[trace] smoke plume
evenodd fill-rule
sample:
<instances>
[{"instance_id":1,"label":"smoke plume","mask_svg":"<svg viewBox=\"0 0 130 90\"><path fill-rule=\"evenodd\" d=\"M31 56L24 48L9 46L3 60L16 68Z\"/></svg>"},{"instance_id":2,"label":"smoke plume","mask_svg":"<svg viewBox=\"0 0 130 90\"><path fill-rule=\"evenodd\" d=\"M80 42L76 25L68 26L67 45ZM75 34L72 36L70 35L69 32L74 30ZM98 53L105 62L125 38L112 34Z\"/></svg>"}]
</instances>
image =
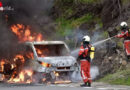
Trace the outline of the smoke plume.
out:
<instances>
[{"instance_id":1,"label":"smoke plume","mask_svg":"<svg viewBox=\"0 0 130 90\"><path fill-rule=\"evenodd\" d=\"M76 31L79 32L73 36L77 39L73 40L74 42L77 41L77 42L76 46L77 45L75 49L71 51L71 55L75 57L77 60L78 56L78 55L80 48L79 48L81 44L83 36L88 35L90 36L91 40L91 44L94 45L95 49L95 57L92 61L91 63L93 67L91 67L91 73L92 79L96 79L96 78L100 73L99 74L101 65L103 59L102 58L109 53L113 54L114 51L116 46L115 42L108 38L109 39L104 39L107 37L105 36L104 35L105 32L104 31L96 30L93 32L92 30L91 32L87 30L86 31L80 30ZM79 75L78 73L77 75Z\"/></svg>"},{"instance_id":2,"label":"smoke plume","mask_svg":"<svg viewBox=\"0 0 130 90\"><path fill-rule=\"evenodd\" d=\"M18 52L23 49L19 43L17 36L12 33L10 27L12 26L10 25L18 24L29 25L31 28L32 32L39 32L43 34L46 39L48 35L52 35L51 34L50 32L54 30L54 27L53 22L49 16L50 9L52 8L53 4L53 0L2 0L3 6L5 7L9 6L15 10L11 10L13 11L6 10L2 12L0 12L0 21L1 19L0 26L1 30L0 31L0 43L1 41L0 48L0 59L3 58L10 58L14 55L13 54L19 53Z\"/></svg>"},{"instance_id":3,"label":"smoke plume","mask_svg":"<svg viewBox=\"0 0 130 90\"><path fill-rule=\"evenodd\" d=\"M73 82L77 82L82 81L82 77L81 76L80 71L76 71L72 73L74 74L71 75L71 78ZM96 78L99 74L99 70L97 66L92 66L90 70L92 80L96 79Z\"/></svg>"}]
</instances>

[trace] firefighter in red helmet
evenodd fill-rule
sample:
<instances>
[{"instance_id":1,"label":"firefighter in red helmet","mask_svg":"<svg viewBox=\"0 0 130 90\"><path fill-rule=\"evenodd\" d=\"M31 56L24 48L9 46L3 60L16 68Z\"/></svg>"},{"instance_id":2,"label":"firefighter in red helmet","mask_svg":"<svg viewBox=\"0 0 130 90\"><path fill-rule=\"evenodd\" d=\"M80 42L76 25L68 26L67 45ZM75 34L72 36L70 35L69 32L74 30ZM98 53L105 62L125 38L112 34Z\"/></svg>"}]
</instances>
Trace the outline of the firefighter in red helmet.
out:
<instances>
[{"instance_id":1,"label":"firefighter in red helmet","mask_svg":"<svg viewBox=\"0 0 130 90\"><path fill-rule=\"evenodd\" d=\"M81 75L84 82L85 83L79 86L83 87L91 87L91 82L92 82L90 74L90 60L91 62L90 53L92 45L91 47L90 42L90 37L88 36L84 36L83 38L83 42L80 48L79 55L79 57L78 57L80 61L81 67Z\"/></svg>"},{"instance_id":2,"label":"firefighter in red helmet","mask_svg":"<svg viewBox=\"0 0 130 90\"><path fill-rule=\"evenodd\" d=\"M127 56L127 60L130 61L130 28L129 30L128 26L126 22L121 22L120 27L121 25L121 30L122 30L121 34L116 35L116 37L120 38L124 38L124 43L125 51Z\"/></svg>"}]
</instances>

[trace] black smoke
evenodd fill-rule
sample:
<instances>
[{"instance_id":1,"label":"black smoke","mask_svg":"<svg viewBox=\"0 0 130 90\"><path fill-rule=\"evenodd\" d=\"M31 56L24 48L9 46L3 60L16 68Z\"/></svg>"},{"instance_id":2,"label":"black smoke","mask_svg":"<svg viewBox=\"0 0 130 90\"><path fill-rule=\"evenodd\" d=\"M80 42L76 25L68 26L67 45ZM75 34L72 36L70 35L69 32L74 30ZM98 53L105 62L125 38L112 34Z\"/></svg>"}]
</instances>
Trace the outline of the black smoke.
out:
<instances>
[{"instance_id":1,"label":"black smoke","mask_svg":"<svg viewBox=\"0 0 130 90\"><path fill-rule=\"evenodd\" d=\"M44 40L46 38L53 33L54 29L53 21L51 19L49 13L50 15L50 11L53 5L53 0L1 0L3 4L4 7L10 7L14 9L15 10L6 10L2 12L0 12L0 59L3 58L8 58L6 59L13 57L16 53L20 52L23 48L21 44L20 45L17 36L12 33L10 29L11 25L18 24L30 25L32 32L38 32L43 34Z\"/></svg>"}]
</instances>

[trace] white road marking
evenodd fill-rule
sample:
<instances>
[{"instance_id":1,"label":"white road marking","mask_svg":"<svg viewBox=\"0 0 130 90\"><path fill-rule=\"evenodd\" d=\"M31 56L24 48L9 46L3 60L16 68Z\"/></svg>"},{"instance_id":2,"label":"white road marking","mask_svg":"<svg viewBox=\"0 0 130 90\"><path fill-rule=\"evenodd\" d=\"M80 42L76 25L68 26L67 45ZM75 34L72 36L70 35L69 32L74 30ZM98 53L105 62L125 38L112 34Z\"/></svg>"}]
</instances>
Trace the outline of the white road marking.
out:
<instances>
[{"instance_id":1,"label":"white road marking","mask_svg":"<svg viewBox=\"0 0 130 90\"><path fill-rule=\"evenodd\" d=\"M107 90L109 88L96 88L102 90Z\"/></svg>"},{"instance_id":2,"label":"white road marking","mask_svg":"<svg viewBox=\"0 0 130 90\"><path fill-rule=\"evenodd\" d=\"M55 85L49 85L52 86L57 86Z\"/></svg>"},{"instance_id":3,"label":"white road marking","mask_svg":"<svg viewBox=\"0 0 130 90\"><path fill-rule=\"evenodd\" d=\"M76 87L71 85L70 85L69 87Z\"/></svg>"},{"instance_id":4,"label":"white road marking","mask_svg":"<svg viewBox=\"0 0 130 90\"><path fill-rule=\"evenodd\" d=\"M99 87L95 88L97 87L81 87L82 88L88 88L89 89L94 88L100 90L129 90L126 88L120 88L116 87L118 88L114 87L101 87L103 86ZM79 85L75 85L63 84L52 85L54 84L48 86L57 87L70 87L71 88L76 87L80 87Z\"/></svg>"},{"instance_id":5,"label":"white road marking","mask_svg":"<svg viewBox=\"0 0 130 90\"><path fill-rule=\"evenodd\" d=\"M56 86L65 87L68 85L60 84Z\"/></svg>"},{"instance_id":6,"label":"white road marking","mask_svg":"<svg viewBox=\"0 0 130 90\"><path fill-rule=\"evenodd\" d=\"M93 88L91 87L82 87L85 88Z\"/></svg>"},{"instance_id":7,"label":"white road marking","mask_svg":"<svg viewBox=\"0 0 130 90\"><path fill-rule=\"evenodd\" d=\"M127 88L116 88L112 87L109 87L105 88L98 88L96 89L105 90L127 90Z\"/></svg>"}]
</instances>

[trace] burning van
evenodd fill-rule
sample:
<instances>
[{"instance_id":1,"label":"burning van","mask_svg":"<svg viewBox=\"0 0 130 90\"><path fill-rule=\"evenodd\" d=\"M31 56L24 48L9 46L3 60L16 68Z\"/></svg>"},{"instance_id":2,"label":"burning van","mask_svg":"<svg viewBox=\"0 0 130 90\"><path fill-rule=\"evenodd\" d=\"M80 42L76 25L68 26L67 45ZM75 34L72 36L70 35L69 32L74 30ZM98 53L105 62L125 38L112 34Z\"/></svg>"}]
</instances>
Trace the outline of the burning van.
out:
<instances>
[{"instance_id":1,"label":"burning van","mask_svg":"<svg viewBox=\"0 0 130 90\"><path fill-rule=\"evenodd\" d=\"M71 73L79 69L78 68L78 67L76 59L72 56L70 55L70 51L67 45L62 41L43 41L39 42L26 42L27 50L32 51L32 53L30 53L31 57L32 60L29 60L33 62L30 66L32 67L35 72L49 74L53 79L57 77L61 73L65 72L70 74Z\"/></svg>"}]
</instances>

